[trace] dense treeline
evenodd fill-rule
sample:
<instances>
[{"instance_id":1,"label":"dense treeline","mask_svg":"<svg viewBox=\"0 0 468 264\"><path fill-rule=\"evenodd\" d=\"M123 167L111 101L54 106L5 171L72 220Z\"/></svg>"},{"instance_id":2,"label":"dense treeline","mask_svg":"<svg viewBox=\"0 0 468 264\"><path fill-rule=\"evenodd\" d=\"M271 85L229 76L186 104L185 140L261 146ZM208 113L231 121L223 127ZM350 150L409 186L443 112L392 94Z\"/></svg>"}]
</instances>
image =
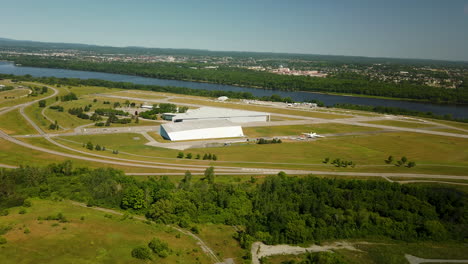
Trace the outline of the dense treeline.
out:
<instances>
[{"instance_id":1,"label":"dense treeline","mask_svg":"<svg viewBox=\"0 0 468 264\"><path fill-rule=\"evenodd\" d=\"M380 181L369 180L365 181L308 177L300 178L287 176L283 173L265 178L264 183L256 184L254 178L250 182L228 184L224 183L217 183L213 168L206 169L204 179L194 179L188 171L180 184L175 184L166 177L152 178L141 182L127 176L120 171L109 169L99 169L73 168L71 161L42 168L24 167L13 170L0 169L0 209L22 205L27 197L56 198L66 198L106 207L121 208L144 214L154 221L177 224L186 228L192 223L218 223L244 226L245 230L238 233L237 238L243 247L249 247L250 242L258 239L270 244L279 243L299 243L344 238L360 238L378 236L407 241L428 240L466 239L468 235L466 214L468 197L465 193L441 187L415 187Z\"/></svg>"},{"instance_id":2,"label":"dense treeline","mask_svg":"<svg viewBox=\"0 0 468 264\"><path fill-rule=\"evenodd\" d=\"M354 110L368 111L380 113L384 114L401 115L405 115L436 119L453 121L462 122L468 123L468 119L460 119L454 118L451 114L441 115L437 115L430 112L424 112L409 110L401 108L392 107L378 106L371 106L351 104L335 104L334 107L339 108Z\"/></svg>"},{"instance_id":3,"label":"dense treeline","mask_svg":"<svg viewBox=\"0 0 468 264\"><path fill-rule=\"evenodd\" d=\"M349 73L340 74L326 78L315 78L304 76L297 76L279 75L267 72L262 72L234 67L221 66L217 69L205 69L202 64L198 69L193 69L189 65L181 63L133 63L111 62L93 62L74 60L66 60L49 58L45 59L29 56L22 56L14 59L16 63L28 66L71 69L123 74L165 79L184 80L243 86L248 86L269 89L288 91L303 91L345 93L400 98L415 99L429 101L436 103L447 103L468 104L468 89L446 89L404 82L396 84L371 80L361 75Z\"/></svg>"}]
</instances>

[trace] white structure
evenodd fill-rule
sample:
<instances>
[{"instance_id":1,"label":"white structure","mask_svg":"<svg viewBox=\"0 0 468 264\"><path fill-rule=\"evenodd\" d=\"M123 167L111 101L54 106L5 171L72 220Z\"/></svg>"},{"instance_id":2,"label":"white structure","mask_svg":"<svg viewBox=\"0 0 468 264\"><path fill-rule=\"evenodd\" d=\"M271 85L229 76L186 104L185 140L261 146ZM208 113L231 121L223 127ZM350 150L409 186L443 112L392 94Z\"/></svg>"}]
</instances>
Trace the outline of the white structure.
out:
<instances>
[{"instance_id":1,"label":"white structure","mask_svg":"<svg viewBox=\"0 0 468 264\"><path fill-rule=\"evenodd\" d=\"M218 97L217 100L220 101L227 101L229 98L226 96L220 96L222 97Z\"/></svg>"},{"instance_id":2,"label":"white structure","mask_svg":"<svg viewBox=\"0 0 468 264\"><path fill-rule=\"evenodd\" d=\"M206 121L188 122L167 123L160 126L160 135L164 138L173 141L187 140L219 138L240 137L244 136L241 126L232 123L232 122L225 120L216 120L210 121L204 120Z\"/></svg>"},{"instance_id":3,"label":"white structure","mask_svg":"<svg viewBox=\"0 0 468 264\"><path fill-rule=\"evenodd\" d=\"M153 109L153 106L151 105L149 105L145 103L141 105L141 108L147 109L151 109L149 110Z\"/></svg>"},{"instance_id":4,"label":"white structure","mask_svg":"<svg viewBox=\"0 0 468 264\"><path fill-rule=\"evenodd\" d=\"M202 107L194 110L189 110L185 113L167 113L163 114L163 119L168 120L175 122L197 121L210 120L227 120L236 123L257 122L266 121L270 121L270 113L259 112L240 110L225 108L206 107Z\"/></svg>"}]
</instances>

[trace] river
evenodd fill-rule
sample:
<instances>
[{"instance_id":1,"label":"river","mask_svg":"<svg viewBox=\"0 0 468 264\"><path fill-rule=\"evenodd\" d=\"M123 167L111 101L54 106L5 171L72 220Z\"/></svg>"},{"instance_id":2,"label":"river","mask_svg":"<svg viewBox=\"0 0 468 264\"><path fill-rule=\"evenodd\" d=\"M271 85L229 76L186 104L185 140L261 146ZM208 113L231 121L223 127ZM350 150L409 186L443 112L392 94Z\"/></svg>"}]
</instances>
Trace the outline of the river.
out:
<instances>
[{"instance_id":1,"label":"river","mask_svg":"<svg viewBox=\"0 0 468 264\"><path fill-rule=\"evenodd\" d=\"M249 92L256 96L268 96L275 94L285 97L290 97L296 101L306 101L314 99L324 102L326 106L331 106L337 103L344 103L365 105L395 107L424 112L431 112L438 115L452 114L456 118L468 118L468 106L444 105L398 100L393 100L370 98L351 96L331 95L306 92L293 92L270 90L215 84L173 80L168 80L127 75L73 70L16 66L10 62L0 62L0 73L19 75L24 75L28 74L37 77L79 78L80 79L99 79L117 82L127 82L139 84L150 85L185 87L194 89L217 90L244 92Z\"/></svg>"}]
</instances>

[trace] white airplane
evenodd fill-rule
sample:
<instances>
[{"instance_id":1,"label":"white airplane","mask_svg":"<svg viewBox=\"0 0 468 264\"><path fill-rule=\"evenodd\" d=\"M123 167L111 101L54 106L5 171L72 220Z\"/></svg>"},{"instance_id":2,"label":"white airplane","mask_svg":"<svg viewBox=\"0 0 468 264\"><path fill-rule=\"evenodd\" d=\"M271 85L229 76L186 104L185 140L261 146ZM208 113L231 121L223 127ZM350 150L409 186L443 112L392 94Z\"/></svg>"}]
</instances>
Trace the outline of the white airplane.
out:
<instances>
[{"instance_id":1,"label":"white airplane","mask_svg":"<svg viewBox=\"0 0 468 264\"><path fill-rule=\"evenodd\" d=\"M301 133L304 135L308 138L323 138L324 136L318 134L314 132L315 133L309 132L311 133Z\"/></svg>"}]
</instances>

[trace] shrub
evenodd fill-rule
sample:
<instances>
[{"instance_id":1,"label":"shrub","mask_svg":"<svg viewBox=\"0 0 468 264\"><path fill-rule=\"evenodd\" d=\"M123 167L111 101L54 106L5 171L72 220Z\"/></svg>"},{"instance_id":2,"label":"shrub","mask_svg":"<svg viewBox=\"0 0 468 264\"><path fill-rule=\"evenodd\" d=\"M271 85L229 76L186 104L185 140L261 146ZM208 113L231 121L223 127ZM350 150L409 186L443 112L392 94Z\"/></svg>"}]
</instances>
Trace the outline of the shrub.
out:
<instances>
[{"instance_id":1,"label":"shrub","mask_svg":"<svg viewBox=\"0 0 468 264\"><path fill-rule=\"evenodd\" d=\"M0 216L7 216L9 214L9 210L5 209L1 210L0 211Z\"/></svg>"},{"instance_id":2,"label":"shrub","mask_svg":"<svg viewBox=\"0 0 468 264\"><path fill-rule=\"evenodd\" d=\"M151 253L149 249L147 247L143 246L137 246L139 247L135 247L131 252L132 257L139 259L151 259Z\"/></svg>"},{"instance_id":3,"label":"shrub","mask_svg":"<svg viewBox=\"0 0 468 264\"><path fill-rule=\"evenodd\" d=\"M6 238L2 236L0 236L0 246L2 244L6 244L7 242Z\"/></svg>"},{"instance_id":4,"label":"shrub","mask_svg":"<svg viewBox=\"0 0 468 264\"><path fill-rule=\"evenodd\" d=\"M21 208L19 212L19 214L25 214L26 213L26 209L25 208Z\"/></svg>"},{"instance_id":5,"label":"shrub","mask_svg":"<svg viewBox=\"0 0 468 264\"><path fill-rule=\"evenodd\" d=\"M25 228L24 233L24 234L28 234L31 233L31 232L29 228Z\"/></svg>"},{"instance_id":6,"label":"shrub","mask_svg":"<svg viewBox=\"0 0 468 264\"><path fill-rule=\"evenodd\" d=\"M23 205L25 207L31 207L32 205L31 201L29 200L24 200Z\"/></svg>"},{"instance_id":7,"label":"shrub","mask_svg":"<svg viewBox=\"0 0 468 264\"><path fill-rule=\"evenodd\" d=\"M153 238L149 243L148 246L152 251L160 257L163 258L167 257L169 254L169 248L167 243L162 241L157 238Z\"/></svg>"}]
</instances>

